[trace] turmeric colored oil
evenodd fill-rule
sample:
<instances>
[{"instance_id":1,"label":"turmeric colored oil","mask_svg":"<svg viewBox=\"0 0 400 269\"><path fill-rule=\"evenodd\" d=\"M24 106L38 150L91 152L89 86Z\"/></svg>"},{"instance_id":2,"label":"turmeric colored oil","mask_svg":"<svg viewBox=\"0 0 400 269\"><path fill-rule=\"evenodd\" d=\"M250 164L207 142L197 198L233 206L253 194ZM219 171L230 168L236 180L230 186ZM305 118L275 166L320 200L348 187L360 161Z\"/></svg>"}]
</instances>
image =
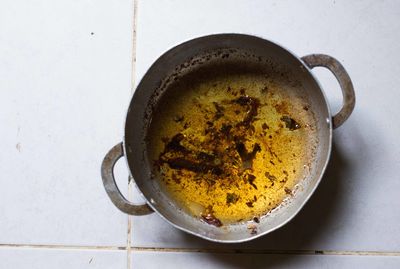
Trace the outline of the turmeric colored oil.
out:
<instances>
[{"instance_id":1,"label":"turmeric colored oil","mask_svg":"<svg viewBox=\"0 0 400 269\"><path fill-rule=\"evenodd\" d=\"M152 132L150 142L153 150L150 156L154 164L155 178L177 204L186 211L210 224L217 226L239 222L261 217L276 207L288 196L292 195L293 188L305 175L312 151L312 133L315 128L314 118L305 99L295 94L288 85L274 81L265 76L254 74L236 74L203 81L192 85L188 85L175 96L163 104L154 115L151 124Z\"/></svg>"}]
</instances>

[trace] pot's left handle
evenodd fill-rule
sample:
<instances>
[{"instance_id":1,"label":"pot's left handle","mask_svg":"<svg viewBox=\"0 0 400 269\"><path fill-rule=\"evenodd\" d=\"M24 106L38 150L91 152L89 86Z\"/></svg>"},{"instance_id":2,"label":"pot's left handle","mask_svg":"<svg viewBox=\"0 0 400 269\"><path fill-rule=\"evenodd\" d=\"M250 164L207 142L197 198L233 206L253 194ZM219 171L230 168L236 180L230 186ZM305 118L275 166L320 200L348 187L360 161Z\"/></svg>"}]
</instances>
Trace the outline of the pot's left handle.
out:
<instances>
[{"instance_id":1,"label":"pot's left handle","mask_svg":"<svg viewBox=\"0 0 400 269\"><path fill-rule=\"evenodd\" d=\"M113 172L115 164L124 154L123 149L122 142L112 148L106 155L102 163L101 169L101 173L104 186L107 193L114 205L123 212L128 214L135 215L144 215L154 212L147 204L136 205L127 200L122 194L118 188L114 178L114 172Z\"/></svg>"}]
</instances>

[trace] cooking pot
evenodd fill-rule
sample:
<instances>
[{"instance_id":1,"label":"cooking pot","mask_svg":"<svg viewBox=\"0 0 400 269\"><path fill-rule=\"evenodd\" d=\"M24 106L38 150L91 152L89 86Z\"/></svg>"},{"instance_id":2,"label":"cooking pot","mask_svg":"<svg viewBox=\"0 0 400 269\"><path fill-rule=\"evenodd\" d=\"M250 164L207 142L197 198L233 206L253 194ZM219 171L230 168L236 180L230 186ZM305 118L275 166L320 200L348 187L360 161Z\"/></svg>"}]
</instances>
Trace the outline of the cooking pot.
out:
<instances>
[{"instance_id":1,"label":"cooking pot","mask_svg":"<svg viewBox=\"0 0 400 269\"><path fill-rule=\"evenodd\" d=\"M267 40L255 36L239 34L216 34L193 39L176 46L169 50L157 59L142 78L132 98L127 114L125 124L125 135L123 141L112 148L105 157L102 164L101 171L104 186L107 193L114 205L123 212L133 215L144 215L156 212L164 219L177 228L202 238L216 242L233 243L248 241L273 231L290 221L302 208L318 186L325 170L330 156L332 139L332 130L342 125L354 109L355 97L352 83L349 76L341 64L331 56L320 54L312 54L300 58L281 46ZM273 69L279 69L280 76L287 76L290 81L296 81L295 86L292 90L297 91L307 97L309 108L315 116L315 155L311 162L308 175L298 183L296 190L290 198L286 199L275 209L269 212L256 222L243 222L217 227L208 224L182 210L165 192L156 181L151 179L153 175L151 161L148 157L149 145L146 140L153 113L158 104L168 90L168 85L186 75L196 75L199 66L214 65L220 65L227 61L226 51L241 57L237 65L250 66L255 62L265 59L268 66ZM310 70L318 66L325 67L331 71L338 81L343 95L343 105L341 109L336 115L332 116L324 93L319 83ZM124 155L131 175L147 203L140 205L133 204L124 197L119 190L114 179L113 170L115 162Z\"/></svg>"}]
</instances>

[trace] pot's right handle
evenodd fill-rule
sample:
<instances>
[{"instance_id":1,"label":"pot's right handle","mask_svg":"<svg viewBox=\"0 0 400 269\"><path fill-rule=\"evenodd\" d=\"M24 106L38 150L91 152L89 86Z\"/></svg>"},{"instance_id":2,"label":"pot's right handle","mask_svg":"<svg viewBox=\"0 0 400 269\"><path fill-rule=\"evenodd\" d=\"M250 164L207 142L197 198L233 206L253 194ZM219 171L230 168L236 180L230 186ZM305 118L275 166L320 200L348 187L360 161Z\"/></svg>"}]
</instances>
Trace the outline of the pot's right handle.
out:
<instances>
[{"instance_id":1,"label":"pot's right handle","mask_svg":"<svg viewBox=\"0 0 400 269\"><path fill-rule=\"evenodd\" d=\"M337 114L332 117L332 124L333 128L337 128L345 122L352 112L354 108L355 104L355 95L353 86L350 78L348 74L345 69L339 61L332 57L327 55L321 54L311 54L301 58L306 65L311 69L318 66L327 68L332 72L338 81L342 91L343 99L343 106Z\"/></svg>"},{"instance_id":2,"label":"pot's right handle","mask_svg":"<svg viewBox=\"0 0 400 269\"><path fill-rule=\"evenodd\" d=\"M109 197L116 207L125 213L133 215L144 215L154 212L147 204L136 205L127 200L122 194L118 188L115 181L114 176L113 170L116 162L124 155L122 143L119 143L110 150L106 155L102 163L101 170L101 174L104 186L107 193Z\"/></svg>"}]
</instances>

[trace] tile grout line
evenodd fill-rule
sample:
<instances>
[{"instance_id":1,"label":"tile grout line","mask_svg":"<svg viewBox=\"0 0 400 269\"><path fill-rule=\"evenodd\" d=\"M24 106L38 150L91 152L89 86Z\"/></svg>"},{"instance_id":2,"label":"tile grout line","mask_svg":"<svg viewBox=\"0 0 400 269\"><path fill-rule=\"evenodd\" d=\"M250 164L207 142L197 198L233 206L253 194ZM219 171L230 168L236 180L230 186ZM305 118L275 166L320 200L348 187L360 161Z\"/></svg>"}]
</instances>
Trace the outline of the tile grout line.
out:
<instances>
[{"instance_id":1,"label":"tile grout line","mask_svg":"<svg viewBox=\"0 0 400 269\"><path fill-rule=\"evenodd\" d=\"M132 219L130 215L126 215L128 216L128 220L127 239L127 268L130 269L131 263L131 253L132 249L131 244L131 231L132 225L131 227L132 221ZM132 179L129 175L128 180L128 200L131 200L132 198Z\"/></svg>"},{"instance_id":2,"label":"tile grout line","mask_svg":"<svg viewBox=\"0 0 400 269\"><path fill-rule=\"evenodd\" d=\"M127 250L127 247L123 246L92 246L86 245L88 246L72 245L63 245L41 244L0 244L0 249L3 248L20 248L25 249L23 248L38 249L48 249L69 250L95 250L114 251Z\"/></svg>"},{"instance_id":3,"label":"tile grout line","mask_svg":"<svg viewBox=\"0 0 400 269\"><path fill-rule=\"evenodd\" d=\"M132 46L132 50L131 81L131 95L133 94L136 86L136 46L137 24L137 18L138 0L133 0L133 21ZM132 242L132 217L128 214L128 220L127 243L127 269L132 269L132 254L131 256L132 248L131 246ZM132 198L133 184L132 179L129 175L128 182L128 199L131 200Z\"/></svg>"},{"instance_id":4,"label":"tile grout line","mask_svg":"<svg viewBox=\"0 0 400 269\"><path fill-rule=\"evenodd\" d=\"M132 250L136 251L151 252L166 252L189 253L204 253L227 254L253 254L286 255L329 255L352 256L400 256L400 252L371 251L345 251L323 250L286 250L246 249L213 249L191 248L171 248L149 247L132 247Z\"/></svg>"},{"instance_id":5,"label":"tile grout line","mask_svg":"<svg viewBox=\"0 0 400 269\"><path fill-rule=\"evenodd\" d=\"M227 254L256 254L279 255L327 255L350 256L395 256L400 257L400 251L387 252L383 251L346 251L324 250L283 250L251 249L222 249L200 248L173 248L151 247L131 247L129 248L121 246L90 246L68 245L57 245L35 244L0 244L0 248L40 249L74 250L89 250L112 251L127 251L150 252L160 252L191 253L204 253Z\"/></svg>"},{"instance_id":6,"label":"tile grout line","mask_svg":"<svg viewBox=\"0 0 400 269\"><path fill-rule=\"evenodd\" d=\"M133 27L132 46L132 65L131 67L132 71L131 76L132 74L131 85L131 94L133 94L136 86L136 53L137 25L137 20L138 0L133 0Z\"/></svg>"}]
</instances>

